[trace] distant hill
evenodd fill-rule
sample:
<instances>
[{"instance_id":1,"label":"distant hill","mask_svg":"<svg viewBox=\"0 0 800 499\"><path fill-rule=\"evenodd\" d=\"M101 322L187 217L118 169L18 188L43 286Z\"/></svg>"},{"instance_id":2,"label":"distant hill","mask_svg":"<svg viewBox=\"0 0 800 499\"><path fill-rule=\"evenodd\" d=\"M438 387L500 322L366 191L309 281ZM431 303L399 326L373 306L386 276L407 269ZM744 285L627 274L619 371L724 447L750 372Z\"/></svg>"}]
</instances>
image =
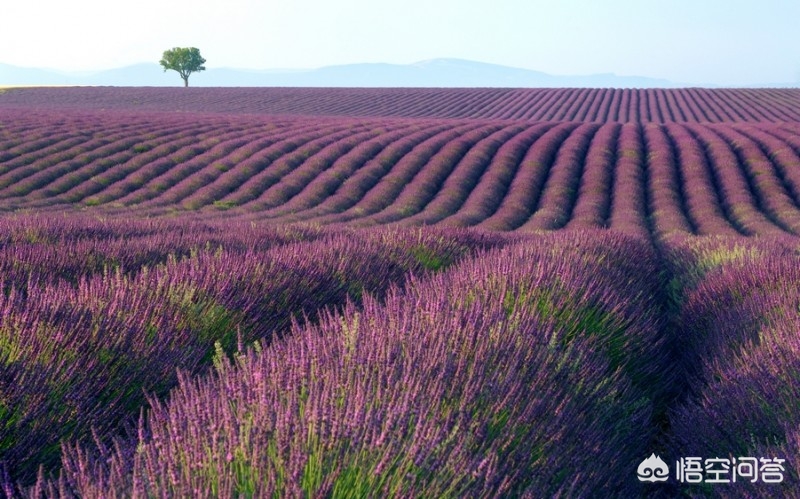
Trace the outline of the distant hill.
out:
<instances>
[{"instance_id":1,"label":"distant hill","mask_svg":"<svg viewBox=\"0 0 800 499\"><path fill-rule=\"evenodd\" d=\"M578 76L552 75L538 71L458 59L435 59L406 65L374 63L339 65L306 70L248 70L224 68L212 68L190 76L190 86L248 87L253 86L306 87L605 87L628 88L663 88L683 86L667 80L635 76L621 76L610 73ZM166 72L156 63L144 63L126 67L96 72L65 72L0 64L0 85L87 85L110 86L179 86L183 84L175 72Z\"/></svg>"}]
</instances>

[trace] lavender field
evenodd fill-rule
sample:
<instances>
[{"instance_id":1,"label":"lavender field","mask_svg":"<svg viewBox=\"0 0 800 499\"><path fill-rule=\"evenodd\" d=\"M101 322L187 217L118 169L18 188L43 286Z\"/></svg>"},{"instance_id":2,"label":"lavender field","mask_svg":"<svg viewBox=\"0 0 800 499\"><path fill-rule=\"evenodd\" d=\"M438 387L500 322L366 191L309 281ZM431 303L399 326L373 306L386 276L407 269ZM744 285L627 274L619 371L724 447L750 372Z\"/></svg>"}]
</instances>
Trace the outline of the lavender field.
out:
<instances>
[{"instance_id":1,"label":"lavender field","mask_svg":"<svg viewBox=\"0 0 800 499\"><path fill-rule=\"evenodd\" d=\"M17 88L0 92L0 491L13 497L800 497L800 91L758 89L293 89ZM670 466L668 481L643 482L636 470L653 453ZM675 462L690 457L752 464L694 470L681 479Z\"/></svg>"}]
</instances>

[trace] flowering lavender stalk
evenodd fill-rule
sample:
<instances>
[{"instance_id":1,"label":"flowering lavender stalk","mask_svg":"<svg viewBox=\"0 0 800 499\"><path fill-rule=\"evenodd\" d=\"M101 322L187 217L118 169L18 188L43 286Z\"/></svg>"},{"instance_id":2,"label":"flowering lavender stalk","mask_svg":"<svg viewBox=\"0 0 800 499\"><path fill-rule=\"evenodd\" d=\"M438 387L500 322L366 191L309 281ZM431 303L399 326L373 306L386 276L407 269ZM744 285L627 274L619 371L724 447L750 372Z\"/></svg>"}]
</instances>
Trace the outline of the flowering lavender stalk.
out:
<instances>
[{"instance_id":1,"label":"flowering lavender stalk","mask_svg":"<svg viewBox=\"0 0 800 499\"><path fill-rule=\"evenodd\" d=\"M96 231L96 237L135 232L136 224L100 224L72 219L73 227L48 220L43 228L34 221L17 232L20 238L38 238L39 250L20 254L31 267L31 274L18 271L5 274L8 296L0 296L0 374L5 400L0 419L6 436L0 454L17 480L31 480L39 464L50 470L57 463L59 439L83 439L93 430L104 440L137 413L144 400L143 391L160 396L176 383L175 368L198 373L209 364L215 344L229 353L257 339L265 345L285 334L292 322L315 318L320 309L342 306L348 298L357 304L367 292L379 298L393 285L401 286L409 274L421 274L445 268L476 249L491 247L503 241L453 233L445 240L439 232L423 231L332 232L307 242L292 242L289 230L266 229L240 241L221 238L219 246L188 248L188 259L166 254L164 264L148 261L152 268L139 268L127 275L105 268L98 270L69 258L63 260L64 272L77 272L71 279L42 278L45 269L52 270L53 257L64 257L57 252L41 251L62 238L59 248L78 249L85 247L81 239ZM181 233L169 224L139 222L138 229L144 233L168 230L170 239ZM19 244L5 246L19 257ZM225 234L249 235L245 230ZM196 237L199 231L183 228Z\"/></svg>"},{"instance_id":2,"label":"flowering lavender stalk","mask_svg":"<svg viewBox=\"0 0 800 499\"><path fill-rule=\"evenodd\" d=\"M630 296L626 287L647 286L650 275L639 271L640 279L624 281L615 273L632 271L615 266L622 254L640 246L631 238L591 235L583 237L558 236L490 252L429 279L416 280L405 294L390 290L383 305L366 296L362 309L350 305L340 314L327 314L317 326L295 327L288 339L228 360L222 353L216 357L217 373L194 380L184 376L167 402L151 400L152 411L140 422L134 442L118 441L91 451L71 445L64 448L64 472L58 480L39 479L38 490L62 490L85 498L103 494L232 496L364 494L389 495L554 495L622 491L626 494L640 493L640 484L628 473L651 438L646 392L615 366L619 362L636 372L632 362L614 357L615 339L638 336L648 327L647 299L612 303L616 294ZM573 279L571 292L552 293L536 284L562 279ZM574 255L581 268L563 265L562 254ZM611 317L624 318L617 330ZM599 275L604 284L591 283Z\"/></svg>"}]
</instances>

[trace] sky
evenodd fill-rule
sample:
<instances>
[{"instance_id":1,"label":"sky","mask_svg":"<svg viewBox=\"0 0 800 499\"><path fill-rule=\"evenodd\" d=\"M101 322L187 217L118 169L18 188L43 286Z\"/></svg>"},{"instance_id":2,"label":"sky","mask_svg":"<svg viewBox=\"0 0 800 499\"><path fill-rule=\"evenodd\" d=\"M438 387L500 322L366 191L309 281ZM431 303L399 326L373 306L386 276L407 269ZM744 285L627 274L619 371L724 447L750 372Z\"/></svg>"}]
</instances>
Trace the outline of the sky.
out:
<instances>
[{"instance_id":1,"label":"sky","mask_svg":"<svg viewBox=\"0 0 800 499\"><path fill-rule=\"evenodd\" d=\"M3 0L0 28L0 63L70 71L89 71L115 68L145 62L157 63L164 50L178 46L199 48L208 68L271 69L309 69L332 65L376 62L407 64L435 58L459 58L565 75L611 73L669 79L676 83L738 86L800 82L800 0L788 0L444 0L142 0L119 2L104 0Z\"/></svg>"}]
</instances>

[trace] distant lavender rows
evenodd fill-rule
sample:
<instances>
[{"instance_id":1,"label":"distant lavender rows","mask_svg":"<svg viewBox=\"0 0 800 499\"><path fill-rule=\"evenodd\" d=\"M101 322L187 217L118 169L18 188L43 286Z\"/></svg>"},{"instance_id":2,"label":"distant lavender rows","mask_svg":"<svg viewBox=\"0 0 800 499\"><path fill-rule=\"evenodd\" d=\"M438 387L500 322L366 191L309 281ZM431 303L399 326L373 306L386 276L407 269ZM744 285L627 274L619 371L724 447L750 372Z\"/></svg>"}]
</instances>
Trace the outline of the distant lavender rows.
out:
<instances>
[{"instance_id":1,"label":"distant lavender rows","mask_svg":"<svg viewBox=\"0 0 800 499\"><path fill-rule=\"evenodd\" d=\"M719 493L795 496L800 478L800 413L798 328L800 324L800 243L796 237L697 237L674 234L655 249L645 237L604 230L561 231L546 235L520 235L428 228L351 231L242 224L228 233L221 225L182 221L101 221L76 217L63 224L25 217L5 221L6 251L15 252L21 268L3 271L28 300L7 292L3 307L3 386L7 401L0 422L11 432L0 457L13 464L5 488L32 484L38 462L61 477L44 475L21 495L57 497L334 495L343 494L418 496L646 494L649 490L634 477L637 465L653 451L670 461L690 455L787 458L784 485L738 483ZM170 247L186 257L153 256L152 268L97 269L97 259L137 261L135 255L159 238L167 242L172 229L179 235ZM72 246L94 244L98 252L119 236L132 240L128 251L109 246L78 264ZM702 488L671 484L663 490L703 495ZM304 310L312 322L288 325L288 314ZM64 455L52 443L51 428L60 428ZM136 422L146 389L151 408ZM40 271L48 264L57 271L48 279ZM74 284L70 271L83 276Z\"/></svg>"},{"instance_id":2,"label":"distant lavender rows","mask_svg":"<svg viewBox=\"0 0 800 499\"><path fill-rule=\"evenodd\" d=\"M793 89L569 89L547 88L514 89L502 88L364 88L132 88L96 87L92 88L30 88L8 90L0 95L0 107L6 107L162 111L308 115L504 119L532 121L636 122L668 123L673 122L790 122L800 120L800 91Z\"/></svg>"},{"instance_id":3,"label":"distant lavender rows","mask_svg":"<svg viewBox=\"0 0 800 499\"><path fill-rule=\"evenodd\" d=\"M755 124L642 124L367 118L316 118L2 109L0 135L0 210L62 210L69 207L141 214L196 213L197 217L358 225L436 225L522 232L568 228L611 228L625 232L665 237L670 234L800 235L800 130L795 123Z\"/></svg>"}]
</instances>

